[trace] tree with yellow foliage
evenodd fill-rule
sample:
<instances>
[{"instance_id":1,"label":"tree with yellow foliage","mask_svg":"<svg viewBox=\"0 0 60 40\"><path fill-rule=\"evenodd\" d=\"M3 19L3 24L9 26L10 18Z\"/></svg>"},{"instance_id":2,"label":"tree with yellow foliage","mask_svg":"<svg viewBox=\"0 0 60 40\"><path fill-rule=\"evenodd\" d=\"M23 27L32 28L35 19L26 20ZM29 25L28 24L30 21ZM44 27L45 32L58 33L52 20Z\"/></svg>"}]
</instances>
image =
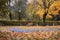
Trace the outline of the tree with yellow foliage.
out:
<instances>
[{"instance_id":1,"label":"tree with yellow foliage","mask_svg":"<svg viewBox=\"0 0 60 40\"><path fill-rule=\"evenodd\" d=\"M28 11L26 12L31 14L29 15L34 14L38 15L37 14L37 13L39 10L41 13L40 14L44 13L43 14L42 16L43 24L43 25L47 25L46 24L45 20L46 22L46 17L49 12L51 12L50 9L52 5L55 1L60 1L58 0L35 0L34 3L30 3L29 7L27 9ZM44 11L41 12L42 9Z\"/></svg>"}]
</instances>

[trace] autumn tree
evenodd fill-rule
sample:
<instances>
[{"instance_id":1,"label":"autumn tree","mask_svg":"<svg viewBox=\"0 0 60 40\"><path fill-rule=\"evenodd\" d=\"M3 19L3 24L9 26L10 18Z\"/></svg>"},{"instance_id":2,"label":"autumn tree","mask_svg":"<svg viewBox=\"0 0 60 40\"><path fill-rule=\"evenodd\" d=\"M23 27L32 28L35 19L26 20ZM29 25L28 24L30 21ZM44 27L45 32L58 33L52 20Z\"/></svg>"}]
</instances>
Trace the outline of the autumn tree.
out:
<instances>
[{"instance_id":1,"label":"autumn tree","mask_svg":"<svg viewBox=\"0 0 60 40\"><path fill-rule=\"evenodd\" d=\"M37 14L38 11L43 9L44 11L43 10L44 13L42 17L43 22L44 26L46 22L44 21L46 21L46 17L49 12L50 6L57 0L34 0L34 3L30 3L27 9L27 13L28 11L30 15L35 14L33 15ZM42 14L41 12L40 14ZM31 18L32 18L32 17L31 16Z\"/></svg>"},{"instance_id":2,"label":"autumn tree","mask_svg":"<svg viewBox=\"0 0 60 40\"><path fill-rule=\"evenodd\" d=\"M37 3L37 2L38 1L34 0L34 2L28 4L26 10L27 16L28 14L28 19L33 20L41 19L38 17L40 17L37 13L41 8Z\"/></svg>"},{"instance_id":3,"label":"autumn tree","mask_svg":"<svg viewBox=\"0 0 60 40\"><path fill-rule=\"evenodd\" d=\"M46 24L45 19L46 21L46 17L49 11L50 6L57 0L42 0L43 6L45 7L43 7L45 11L44 10L43 19L43 25L45 25Z\"/></svg>"}]
</instances>

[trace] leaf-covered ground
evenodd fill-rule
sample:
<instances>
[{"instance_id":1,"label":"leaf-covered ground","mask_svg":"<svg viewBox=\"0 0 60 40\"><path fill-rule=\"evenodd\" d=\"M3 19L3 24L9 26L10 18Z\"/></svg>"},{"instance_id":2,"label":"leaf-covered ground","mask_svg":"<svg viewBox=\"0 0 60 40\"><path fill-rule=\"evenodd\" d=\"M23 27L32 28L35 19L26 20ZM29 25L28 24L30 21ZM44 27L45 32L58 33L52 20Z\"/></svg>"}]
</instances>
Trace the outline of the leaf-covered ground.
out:
<instances>
[{"instance_id":1,"label":"leaf-covered ground","mask_svg":"<svg viewBox=\"0 0 60 40\"><path fill-rule=\"evenodd\" d=\"M1 27L0 30L1 28L0 33L0 40L60 40L60 28L58 27L26 27L20 26L22 27L16 26L18 27L9 26L11 27Z\"/></svg>"},{"instance_id":2,"label":"leaf-covered ground","mask_svg":"<svg viewBox=\"0 0 60 40\"><path fill-rule=\"evenodd\" d=\"M20 32L16 32L9 30L7 31L0 31L0 40L60 40L60 32L50 31L52 32L46 32L48 31L42 32L37 31L35 32L25 32L27 33Z\"/></svg>"}]
</instances>

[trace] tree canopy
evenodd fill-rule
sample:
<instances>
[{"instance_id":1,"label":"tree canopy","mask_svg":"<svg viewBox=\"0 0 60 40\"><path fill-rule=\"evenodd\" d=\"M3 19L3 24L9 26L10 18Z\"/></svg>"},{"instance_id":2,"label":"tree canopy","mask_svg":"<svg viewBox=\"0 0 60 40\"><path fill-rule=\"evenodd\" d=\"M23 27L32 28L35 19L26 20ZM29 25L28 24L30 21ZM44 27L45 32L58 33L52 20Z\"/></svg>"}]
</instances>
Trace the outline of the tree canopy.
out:
<instances>
[{"instance_id":1,"label":"tree canopy","mask_svg":"<svg viewBox=\"0 0 60 40\"><path fill-rule=\"evenodd\" d=\"M0 17L8 19L10 17L7 17L8 15L9 10L7 5L8 1L11 1L9 0L0 0Z\"/></svg>"}]
</instances>

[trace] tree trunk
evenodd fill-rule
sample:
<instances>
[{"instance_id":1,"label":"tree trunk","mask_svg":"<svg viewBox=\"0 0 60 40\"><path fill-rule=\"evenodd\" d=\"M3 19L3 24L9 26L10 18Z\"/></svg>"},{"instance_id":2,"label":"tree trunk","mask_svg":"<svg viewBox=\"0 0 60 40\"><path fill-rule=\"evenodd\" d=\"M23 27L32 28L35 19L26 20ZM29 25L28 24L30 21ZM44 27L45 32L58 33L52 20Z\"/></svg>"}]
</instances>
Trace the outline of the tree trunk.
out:
<instances>
[{"instance_id":1,"label":"tree trunk","mask_svg":"<svg viewBox=\"0 0 60 40\"><path fill-rule=\"evenodd\" d=\"M22 16L21 18L21 14L22 13L18 12L18 20L21 20Z\"/></svg>"},{"instance_id":2,"label":"tree trunk","mask_svg":"<svg viewBox=\"0 0 60 40\"><path fill-rule=\"evenodd\" d=\"M46 9L43 15L43 24L45 27L46 23L46 17L48 13L48 9L47 11Z\"/></svg>"},{"instance_id":3,"label":"tree trunk","mask_svg":"<svg viewBox=\"0 0 60 40\"><path fill-rule=\"evenodd\" d=\"M10 15L10 20L12 20L12 16L10 12L9 17Z\"/></svg>"}]
</instances>

